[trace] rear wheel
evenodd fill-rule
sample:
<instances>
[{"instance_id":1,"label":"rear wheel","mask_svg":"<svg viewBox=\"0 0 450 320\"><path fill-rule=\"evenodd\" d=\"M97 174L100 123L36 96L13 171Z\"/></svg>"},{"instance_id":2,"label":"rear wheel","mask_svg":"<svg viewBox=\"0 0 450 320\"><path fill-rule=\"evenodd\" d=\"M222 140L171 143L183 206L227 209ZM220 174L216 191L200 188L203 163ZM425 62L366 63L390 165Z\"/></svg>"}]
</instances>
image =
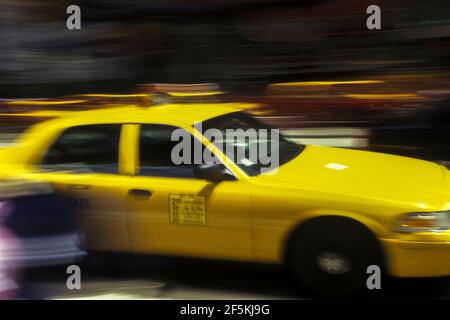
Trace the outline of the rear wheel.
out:
<instances>
[{"instance_id":1,"label":"rear wheel","mask_svg":"<svg viewBox=\"0 0 450 320\"><path fill-rule=\"evenodd\" d=\"M367 274L367 268L372 265L376 265L382 268L382 253L377 240L369 230L357 222L349 219L334 217L322 218L308 222L294 234L288 252L288 264L294 274L305 286L322 296L349 296L370 291L366 283L370 274Z\"/></svg>"}]
</instances>

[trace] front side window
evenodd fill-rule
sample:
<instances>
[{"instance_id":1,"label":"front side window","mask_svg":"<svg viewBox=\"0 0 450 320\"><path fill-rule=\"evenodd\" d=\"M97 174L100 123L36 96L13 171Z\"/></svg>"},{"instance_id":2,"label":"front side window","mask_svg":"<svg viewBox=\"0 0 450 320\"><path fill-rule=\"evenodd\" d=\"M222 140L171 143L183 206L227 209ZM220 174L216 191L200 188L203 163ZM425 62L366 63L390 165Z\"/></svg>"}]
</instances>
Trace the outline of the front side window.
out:
<instances>
[{"instance_id":1,"label":"front side window","mask_svg":"<svg viewBox=\"0 0 450 320\"><path fill-rule=\"evenodd\" d=\"M121 124L107 124L105 125L87 125L70 128L64 131L49 149L43 160L41 167L46 170L59 171L65 170L81 172L112 173L118 173L118 165L119 145Z\"/></svg>"}]
</instances>

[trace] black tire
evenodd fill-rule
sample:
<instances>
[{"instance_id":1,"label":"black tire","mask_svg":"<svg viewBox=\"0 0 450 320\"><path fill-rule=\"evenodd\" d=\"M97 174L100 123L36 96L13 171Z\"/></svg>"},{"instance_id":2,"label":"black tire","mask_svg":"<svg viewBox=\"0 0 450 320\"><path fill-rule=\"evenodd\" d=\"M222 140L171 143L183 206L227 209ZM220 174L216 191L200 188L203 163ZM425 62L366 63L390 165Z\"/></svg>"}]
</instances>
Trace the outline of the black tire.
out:
<instances>
[{"instance_id":1,"label":"black tire","mask_svg":"<svg viewBox=\"0 0 450 320\"><path fill-rule=\"evenodd\" d=\"M325 217L306 222L291 238L287 254L287 262L294 275L300 280L302 284L315 293L322 297L348 297L370 292L366 285L368 277L367 267L371 265L377 265L383 270L383 261L381 248L375 236L365 227L354 220L338 217Z\"/></svg>"}]
</instances>

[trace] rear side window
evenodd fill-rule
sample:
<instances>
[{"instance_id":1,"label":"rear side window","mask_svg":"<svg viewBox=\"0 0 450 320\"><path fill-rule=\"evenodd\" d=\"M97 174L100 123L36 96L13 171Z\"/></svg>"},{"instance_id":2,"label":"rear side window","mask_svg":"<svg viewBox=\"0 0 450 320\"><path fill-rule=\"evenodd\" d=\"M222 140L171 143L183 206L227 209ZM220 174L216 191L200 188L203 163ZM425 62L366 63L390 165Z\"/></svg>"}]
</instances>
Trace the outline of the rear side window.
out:
<instances>
[{"instance_id":1,"label":"rear side window","mask_svg":"<svg viewBox=\"0 0 450 320\"><path fill-rule=\"evenodd\" d=\"M42 163L42 167L47 170L57 171L66 170L81 172L114 173L118 173L119 144L121 124L109 124L107 125L89 125L74 127L70 128L63 132L60 136L49 149Z\"/></svg>"}]
</instances>

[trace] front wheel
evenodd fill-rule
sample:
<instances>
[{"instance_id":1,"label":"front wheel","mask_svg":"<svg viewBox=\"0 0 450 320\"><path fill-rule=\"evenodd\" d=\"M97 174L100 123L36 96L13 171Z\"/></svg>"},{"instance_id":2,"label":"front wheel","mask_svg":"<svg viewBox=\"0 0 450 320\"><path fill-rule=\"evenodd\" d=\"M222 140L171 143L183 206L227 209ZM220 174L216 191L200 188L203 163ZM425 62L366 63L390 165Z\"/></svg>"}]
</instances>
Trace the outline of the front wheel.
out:
<instances>
[{"instance_id":1,"label":"front wheel","mask_svg":"<svg viewBox=\"0 0 450 320\"><path fill-rule=\"evenodd\" d=\"M288 255L288 263L294 274L305 286L321 296L339 296L343 297L356 295L370 291L367 285L367 280L371 274L367 274L368 267L374 265L382 268L382 256L380 247L377 240L368 229L356 222L343 220L339 218L328 218L323 220L313 221L304 226L293 238Z\"/></svg>"}]
</instances>

